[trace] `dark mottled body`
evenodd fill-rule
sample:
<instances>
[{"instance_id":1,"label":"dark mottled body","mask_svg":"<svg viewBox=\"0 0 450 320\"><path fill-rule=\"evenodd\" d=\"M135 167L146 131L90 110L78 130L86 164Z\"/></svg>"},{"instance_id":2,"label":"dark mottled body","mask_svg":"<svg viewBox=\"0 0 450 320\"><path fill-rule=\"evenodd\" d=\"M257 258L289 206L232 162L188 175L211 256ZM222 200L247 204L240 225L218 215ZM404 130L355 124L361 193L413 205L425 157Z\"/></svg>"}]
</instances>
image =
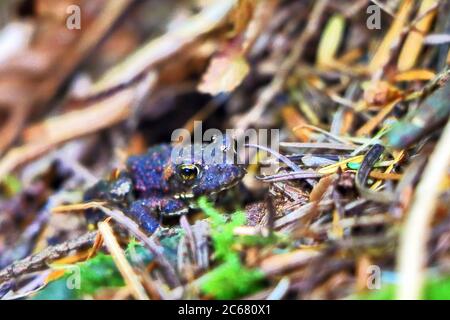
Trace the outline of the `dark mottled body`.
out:
<instances>
[{"instance_id":1,"label":"dark mottled body","mask_svg":"<svg viewBox=\"0 0 450 320\"><path fill-rule=\"evenodd\" d=\"M121 208L128 215L140 225L143 230L152 233L159 225L159 217L164 216L180 215L187 213L195 198L204 195L210 195L231 187L241 180L245 173L243 166L232 163L209 163L200 158L200 160L189 157L178 158L174 161L172 145L167 144L160 144L149 149L146 154L130 157L127 162L126 170L110 181L101 180L85 193L85 200L105 200ZM219 150L227 151L227 147Z\"/></svg>"}]
</instances>

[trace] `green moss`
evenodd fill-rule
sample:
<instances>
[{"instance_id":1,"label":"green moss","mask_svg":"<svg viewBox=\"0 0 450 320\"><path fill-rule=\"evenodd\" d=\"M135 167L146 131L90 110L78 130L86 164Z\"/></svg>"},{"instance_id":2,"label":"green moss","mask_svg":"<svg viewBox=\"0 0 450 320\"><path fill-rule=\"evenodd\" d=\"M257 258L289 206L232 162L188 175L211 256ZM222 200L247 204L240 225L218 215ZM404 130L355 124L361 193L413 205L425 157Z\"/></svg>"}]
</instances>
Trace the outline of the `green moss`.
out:
<instances>
[{"instance_id":1,"label":"green moss","mask_svg":"<svg viewBox=\"0 0 450 320\"><path fill-rule=\"evenodd\" d=\"M243 266L238 255L236 254L232 254L227 257L225 261L205 276L205 280L202 285L202 289L205 293L214 297L217 299L234 299L256 291L261 287L261 281L263 278L262 272L254 269L249 269Z\"/></svg>"},{"instance_id":2,"label":"green moss","mask_svg":"<svg viewBox=\"0 0 450 320\"><path fill-rule=\"evenodd\" d=\"M85 295L91 295L103 288L111 288L124 286L124 282L122 277L115 265L111 256L100 253L90 260L65 267L67 270L64 276L50 283L42 290L35 295L33 299L43 300L62 299L78 299Z\"/></svg>"},{"instance_id":3,"label":"green moss","mask_svg":"<svg viewBox=\"0 0 450 320\"><path fill-rule=\"evenodd\" d=\"M80 295L89 294L94 294L99 288L118 287L124 286L124 281L111 256L99 253L96 257L80 264L81 284L79 292Z\"/></svg>"},{"instance_id":4,"label":"green moss","mask_svg":"<svg viewBox=\"0 0 450 320\"><path fill-rule=\"evenodd\" d=\"M201 198L198 203L200 207L211 220L211 237L213 242L215 258L220 265L205 275L201 288L207 294L219 299L234 299L253 292L260 288L264 276L262 272L257 269L249 269L243 265L236 247L240 239L234 235L233 231L236 227L244 225L246 221L245 213L241 211L232 214L230 219L218 212L205 198Z\"/></svg>"},{"instance_id":5,"label":"green moss","mask_svg":"<svg viewBox=\"0 0 450 320\"><path fill-rule=\"evenodd\" d=\"M428 279L425 284L424 291L423 299L428 300L450 300L450 277L433 277ZM395 299L396 289L396 285L392 284L384 284L380 290L374 290L356 297L357 299L372 300L391 300Z\"/></svg>"},{"instance_id":6,"label":"green moss","mask_svg":"<svg viewBox=\"0 0 450 320\"><path fill-rule=\"evenodd\" d=\"M425 292L425 298L429 300L450 300L450 277L445 277L447 278L434 278L429 280L426 285Z\"/></svg>"}]
</instances>

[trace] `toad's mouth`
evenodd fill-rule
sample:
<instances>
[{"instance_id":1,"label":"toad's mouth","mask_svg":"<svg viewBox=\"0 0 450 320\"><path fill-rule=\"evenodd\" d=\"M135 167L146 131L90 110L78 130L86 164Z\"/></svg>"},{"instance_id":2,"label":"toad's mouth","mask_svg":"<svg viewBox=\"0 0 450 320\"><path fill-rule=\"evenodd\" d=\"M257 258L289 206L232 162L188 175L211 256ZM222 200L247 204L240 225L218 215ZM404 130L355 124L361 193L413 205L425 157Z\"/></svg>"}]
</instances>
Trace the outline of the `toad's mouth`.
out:
<instances>
[{"instance_id":1,"label":"toad's mouth","mask_svg":"<svg viewBox=\"0 0 450 320\"><path fill-rule=\"evenodd\" d=\"M174 197L176 199L191 199L195 197L196 196L192 193L178 193L180 194L175 194Z\"/></svg>"},{"instance_id":2,"label":"toad's mouth","mask_svg":"<svg viewBox=\"0 0 450 320\"><path fill-rule=\"evenodd\" d=\"M200 197L201 196L205 196L207 197L214 196L221 192L232 188L236 186L240 181L240 179L236 179L236 180L227 185L217 189L211 191L207 193L204 193L196 195L193 191L192 188L189 192L179 193L174 195L173 197L177 199L182 199L189 200ZM195 186L192 187L195 188Z\"/></svg>"},{"instance_id":3,"label":"toad's mouth","mask_svg":"<svg viewBox=\"0 0 450 320\"><path fill-rule=\"evenodd\" d=\"M175 217L183 215L188 214L189 210L189 208L182 208L184 209L180 209L180 210L168 213L164 213L163 216L166 217Z\"/></svg>"}]
</instances>

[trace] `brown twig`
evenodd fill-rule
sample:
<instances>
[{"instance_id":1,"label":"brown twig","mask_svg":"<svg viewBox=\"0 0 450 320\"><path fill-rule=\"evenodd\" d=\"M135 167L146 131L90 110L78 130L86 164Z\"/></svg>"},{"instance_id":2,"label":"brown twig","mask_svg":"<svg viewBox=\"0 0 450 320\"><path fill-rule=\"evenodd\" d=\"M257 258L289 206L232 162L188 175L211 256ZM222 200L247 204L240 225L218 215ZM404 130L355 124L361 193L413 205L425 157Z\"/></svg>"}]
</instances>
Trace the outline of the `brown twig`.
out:
<instances>
[{"instance_id":1,"label":"brown twig","mask_svg":"<svg viewBox=\"0 0 450 320\"><path fill-rule=\"evenodd\" d=\"M93 245L97 234L95 230L94 232L90 232L76 238L54 246L49 247L38 253L21 260L15 262L1 271L0 272L0 283L2 283L26 274L46 269L49 263L69 255L72 251L85 249Z\"/></svg>"},{"instance_id":2,"label":"brown twig","mask_svg":"<svg viewBox=\"0 0 450 320\"><path fill-rule=\"evenodd\" d=\"M104 242L110 253L127 286L135 299L140 300L149 300L149 298L137 275L134 271L130 264L127 260L123 251L114 235L113 230L106 220L105 222L100 222L98 226L99 227L99 231L102 235Z\"/></svg>"}]
</instances>

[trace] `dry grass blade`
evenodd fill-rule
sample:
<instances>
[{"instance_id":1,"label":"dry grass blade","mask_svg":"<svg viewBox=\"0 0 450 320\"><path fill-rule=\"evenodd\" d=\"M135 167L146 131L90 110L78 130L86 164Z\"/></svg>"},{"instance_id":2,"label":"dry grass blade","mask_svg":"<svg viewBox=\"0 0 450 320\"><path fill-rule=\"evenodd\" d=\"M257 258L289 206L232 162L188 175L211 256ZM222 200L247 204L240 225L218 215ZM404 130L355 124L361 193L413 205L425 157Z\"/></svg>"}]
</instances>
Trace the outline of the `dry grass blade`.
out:
<instances>
[{"instance_id":1,"label":"dry grass blade","mask_svg":"<svg viewBox=\"0 0 450 320\"><path fill-rule=\"evenodd\" d=\"M123 251L116 239L114 235L113 231L108 222L100 222L98 226L99 228L99 232L102 234L103 240L111 255L118 269L122 275L124 279L127 286L135 299L140 300L150 300L144 288L140 282L139 278L127 260Z\"/></svg>"},{"instance_id":2,"label":"dry grass blade","mask_svg":"<svg viewBox=\"0 0 450 320\"><path fill-rule=\"evenodd\" d=\"M105 205L108 203L102 202L89 202L87 203L75 204L58 206L51 209L52 213L67 213L75 211L80 211L85 210L99 206Z\"/></svg>"},{"instance_id":3,"label":"dry grass blade","mask_svg":"<svg viewBox=\"0 0 450 320\"><path fill-rule=\"evenodd\" d=\"M288 277L283 277L279 282L272 292L268 295L266 299L269 300L280 300L285 296L289 289L290 285L290 281Z\"/></svg>"},{"instance_id":4,"label":"dry grass blade","mask_svg":"<svg viewBox=\"0 0 450 320\"><path fill-rule=\"evenodd\" d=\"M285 156L280 154L274 150L271 149L267 147L261 145L251 144L245 144L246 147L256 148L262 150L263 150L271 154L279 160L291 168L294 172L298 172L302 170L294 163Z\"/></svg>"},{"instance_id":5,"label":"dry grass blade","mask_svg":"<svg viewBox=\"0 0 450 320\"><path fill-rule=\"evenodd\" d=\"M413 30L408 36L402 49L398 62L398 70L403 71L408 70L414 67L416 63L423 45L424 38L429 30L435 17L437 12L436 7L439 3L439 0L424 0L421 4L419 11L417 14L420 18L424 14L425 16L419 20L415 27L416 30Z\"/></svg>"},{"instance_id":6,"label":"dry grass blade","mask_svg":"<svg viewBox=\"0 0 450 320\"><path fill-rule=\"evenodd\" d=\"M317 251L304 249L300 249L289 253L276 255L275 255L265 259L261 262L260 268L267 276L271 276L279 274L293 268L297 268L308 263L308 262L314 258L318 257L322 254Z\"/></svg>"},{"instance_id":7,"label":"dry grass blade","mask_svg":"<svg viewBox=\"0 0 450 320\"><path fill-rule=\"evenodd\" d=\"M409 15L414 5L414 0L403 0L402 3L393 23L373 57L368 67L371 73L374 73L380 70L390 58L391 48L392 44L399 38L405 25L406 25Z\"/></svg>"},{"instance_id":8,"label":"dry grass blade","mask_svg":"<svg viewBox=\"0 0 450 320\"><path fill-rule=\"evenodd\" d=\"M358 128L357 135L360 136L370 134L392 111L400 100L400 99L394 101L383 107L379 113L359 129Z\"/></svg>"},{"instance_id":9,"label":"dry grass blade","mask_svg":"<svg viewBox=\"0 0 450 320\"><path fill-rule=\"evenodd\" d=\"M450 162L450 149L447 142L450 141L450 120L446 126L442 135L432 154L424 171L423 176L416 189L414 201L409 211L406 223L401 237L397 260L400 280L397 295L398 299L420 299L424 280L424 274L422 270L425 266L427 249L426 244L430 233L429 228L435 211L440 190L439 186L442 179L447 173Z\"/></svg>"},{"instance_id":10,"label":"dry grass blade","mask_svg":"<svg viewBox=\"0 0 450 320\"><path fill-rule=\"evenodd\" d=\"M313 143L307 143L287 142L281 142L280 145L282 147L291 148L295 148L322 149L327 149L336 150L351 151L355 150L355 148L357 147L346 144L336 143L319 143L321 142Z\"/></svg>"}]
</instances>

